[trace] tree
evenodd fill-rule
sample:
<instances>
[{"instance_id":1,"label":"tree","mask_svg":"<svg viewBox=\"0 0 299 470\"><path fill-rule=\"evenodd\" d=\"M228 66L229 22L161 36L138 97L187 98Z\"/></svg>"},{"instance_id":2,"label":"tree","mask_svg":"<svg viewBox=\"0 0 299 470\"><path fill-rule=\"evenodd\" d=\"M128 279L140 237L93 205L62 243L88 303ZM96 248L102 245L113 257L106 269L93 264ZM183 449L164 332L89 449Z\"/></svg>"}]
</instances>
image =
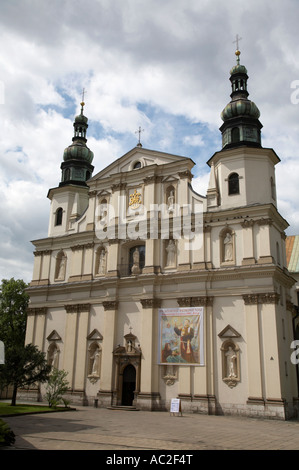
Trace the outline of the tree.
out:
<instances>
[{"instance_id":1,"label":"tree","mask_svg":"<svg viewBox=\"0 0 299 470\"><path fill-rule=\"evenodd\" d=\"M0 338L4 343L6 348L17 344L19 345L24 344L25 339L27 315L27 309L29 301L29 297L26 292L27 284L22 280L16 280L13 278L9 280L3 279L0 289Z\"/></svg>"},{"instance_id":2,"label":"tree","mask_svg":"<svg viewBox=\"0 0 299 470\"><path fill-rule=\"evenodd\" d=\"M50 374L48 382L46 386L46 398L50 407L55 406L60 403L63 399L63 394L67 392L69 385L68 381L66 380L67 372L63 370L59 370L54 368Z\"/></svg>"},{"instance_id":3,"label":"tree","mask_svg":"<svg viewBox=\"0 0 299 470\"><path fill-rule=\"evenodd\" d=\"M15 406L17 392L18 388L28 386L38 382L45 382L50 372L50 367L47 363L44 353L40 352L37 347L31 344L25 345L26 322L27 318L26 312L28 307L29 297L26 291L27 284L22 280L16 280L13 278L9 280L2 280L0 291L0 340L4 341L5 349L5 364L1 366L0 373L0 382L1 386L13 385L13 395L11 404Z\"/></svg>"},{"instance_id":4,"label":"tree","mask_svg":"<svg viewBox=\"0 0 299 470\"><path fill-rule=\"evenodd\" d=\"M6 353L6 357L4 366L2 366L0 381L4 386L13 385L13 393L11 405L15 406L17 393L18 388L26 387L38 383L42 383L47 381L51 370L51 366L47 364L45 354L38 350L37 345L29 344L25 346L9 347Z\"/></svg>"}]
</instances>

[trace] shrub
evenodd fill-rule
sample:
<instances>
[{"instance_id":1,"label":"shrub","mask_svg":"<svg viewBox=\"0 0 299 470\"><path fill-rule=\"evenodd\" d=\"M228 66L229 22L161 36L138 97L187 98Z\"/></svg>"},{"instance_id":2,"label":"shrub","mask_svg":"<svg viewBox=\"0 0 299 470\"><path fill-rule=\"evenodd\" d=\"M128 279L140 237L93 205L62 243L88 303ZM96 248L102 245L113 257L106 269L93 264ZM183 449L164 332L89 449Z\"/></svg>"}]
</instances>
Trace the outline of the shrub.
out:
<instances>
[{"instance_id":1,"label":"shrub","mask_svg":"<svg viewBox=\"0 0 299 470\"><path fill-rule=\"evenodd\" d=\"M4 446L13 444L15 441L15 436L13 432L9 427L7 423L0 419L0 446Z\"/></svg>"}]
</instances>

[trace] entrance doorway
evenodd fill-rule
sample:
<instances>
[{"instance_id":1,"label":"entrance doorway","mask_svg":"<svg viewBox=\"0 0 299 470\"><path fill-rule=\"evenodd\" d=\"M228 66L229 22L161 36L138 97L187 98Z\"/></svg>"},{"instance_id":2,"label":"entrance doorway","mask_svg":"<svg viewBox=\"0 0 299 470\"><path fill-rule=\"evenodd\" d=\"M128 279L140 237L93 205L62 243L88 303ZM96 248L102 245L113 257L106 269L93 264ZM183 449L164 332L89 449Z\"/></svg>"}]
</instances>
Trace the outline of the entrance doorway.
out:
<instances>
[{"instance_id":1,"label":"entrance doorway","mask_svg":"<svg viewBox=\"0 0 299 470\"><path fill-rule=\"evenodd\" d=\"M122 398L122 406L132 406L133 404L134 396L134 392L136 388L136 370L134 366L130 364L126 366L123 372L123 377Z\"/></svg>"}]
</instances>

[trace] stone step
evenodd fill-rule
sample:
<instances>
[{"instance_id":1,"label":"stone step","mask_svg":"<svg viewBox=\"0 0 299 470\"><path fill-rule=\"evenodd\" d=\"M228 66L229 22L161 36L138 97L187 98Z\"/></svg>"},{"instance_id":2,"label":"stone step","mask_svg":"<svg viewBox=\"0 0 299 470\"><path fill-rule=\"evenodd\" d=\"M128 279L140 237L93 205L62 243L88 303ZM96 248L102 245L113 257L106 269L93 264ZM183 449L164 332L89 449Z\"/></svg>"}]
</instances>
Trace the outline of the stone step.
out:
<instances>
[{"instance_id":1,"label":"stone step","mask_svg":"<svg viewBox=\"0 0 299 470\"><path fill-rule=\"evenodd\" d=\"M117 410L134 411L139 411L139 409L133 406L111 406L106 409L113 410Z\"/></svg>"}]
</instances>

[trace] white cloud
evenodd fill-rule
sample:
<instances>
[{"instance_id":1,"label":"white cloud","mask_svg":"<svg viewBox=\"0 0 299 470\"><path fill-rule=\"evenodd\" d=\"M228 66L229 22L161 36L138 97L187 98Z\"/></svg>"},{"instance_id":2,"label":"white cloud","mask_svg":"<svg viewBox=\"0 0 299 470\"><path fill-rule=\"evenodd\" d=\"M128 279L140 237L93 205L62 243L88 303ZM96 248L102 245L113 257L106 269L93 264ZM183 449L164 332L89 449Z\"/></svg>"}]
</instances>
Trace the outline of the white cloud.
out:
<instances>
[{"instance_id":1,"label":"white cloud","mask_svg":"<svg viewBox=\"0 0 299 470\"><path fill-rule=\"evenodd\" d=\"M1 189L1 231L2 277L16 276L30 280L33 261L29 239L47 236L49 202L46 197L48 189L59 184L63 151L71 142L73 134L73 116L79 112L82 87L87 89L85 112L89 119L88 145L94 153L95 173L130 149L137 142L136 129L143 126L142 141L149 148L189 155L198 165L192 186L201 194L205 193L208 180L208 169L204 164L219 147L218 129L221 124L220 113L230 99L229 71L235 62L233 41L236 34L240 35L241 62L248 68L250 97L260 109L263 128L263 145L275 149L282 161L276 168L279 208L294 232L299 233L297 198L299 106L291 103L291 83L299 78L299 64L297 50L297 22L299 6L297 1L255 0L245 3L238 0L187 0L113 0L86 0L83 4L77 0L14 0L2 0L0 24L1 55L0 59Z\"/></svg>"}]
</instances>

